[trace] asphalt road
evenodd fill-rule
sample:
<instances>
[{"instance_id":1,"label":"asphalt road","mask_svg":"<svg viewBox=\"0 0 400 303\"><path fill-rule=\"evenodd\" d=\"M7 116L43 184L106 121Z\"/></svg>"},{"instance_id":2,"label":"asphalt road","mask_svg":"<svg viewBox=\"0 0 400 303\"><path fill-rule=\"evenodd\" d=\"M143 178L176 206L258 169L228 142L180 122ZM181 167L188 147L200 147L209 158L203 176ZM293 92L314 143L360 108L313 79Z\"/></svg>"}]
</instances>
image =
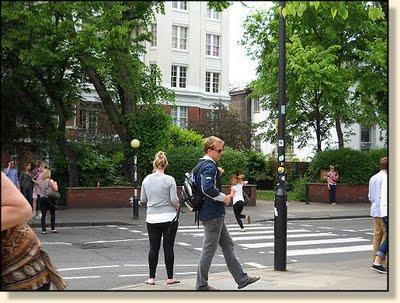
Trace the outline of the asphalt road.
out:
<instances>
[{"instance_id":1,"label":"asphalt road","mask_svg":"<svg viewBox=\"0 0 400 303\"><path fill-rule=\"evenodd\" d=\"M42 235L39 229L36 230L41 241L43 249L48 252L61 274L68 281L68 290L122 290L130 285L142 283L148 278L148 264L147 260L148 246L146 226L123 226L109 225L107 226L89 226L59 227L59 234L50 234ZM309 262L329 263L342 260L356 259L371 255L373 232L373 223L369 217L358 219L322 220L294 221L288 222L287 255L288 264L292 262L303 263L305 267ZM273 222L258 223L245 225L246 232L241 232L236 222L229 222L228 226L232 237L235 242L235 253L245 269L273 267L274 256ZM202 227L191 226L180 226L175 244L175 277L179 279L189 276L196 276L197 265L200 258L202 242ZM226 272L227 270L221 250L218 249L209 273ZM161 281L166 279L163 252L161 247L156 279Z\"/></svg>"}]
</instances>

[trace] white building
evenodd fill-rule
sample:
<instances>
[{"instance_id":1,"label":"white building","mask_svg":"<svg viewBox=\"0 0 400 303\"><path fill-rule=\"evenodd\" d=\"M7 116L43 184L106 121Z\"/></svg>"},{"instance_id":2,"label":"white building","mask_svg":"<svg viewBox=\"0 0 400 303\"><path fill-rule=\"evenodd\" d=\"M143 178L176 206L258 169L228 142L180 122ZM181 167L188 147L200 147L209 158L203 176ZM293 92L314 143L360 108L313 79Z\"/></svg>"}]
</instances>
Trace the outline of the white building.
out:
<instances>
[{"instance_id":1,"label":"white building","mask_svg":"<svg viewBox=\"0 0 400 303\"><path fill-rule=\"evenodd\" d=\"M382 148L386 147L386 141L387 131L379 128L379 126L372 126L369 128L364 128L359 124L352 124L349 128L343 127L343 133L353 133L347 137L344 135L345 147L357 150L365 150ZM310 141L309 145L303 148L298 148L296 142L291 146L286 145L287 152L301 161L309 161L315 154L314 148L316 145L316 139ZM260 107L259 99L251 99L251 123L258 123L266 119L268 112ZM266 154L269 154L273 152L277 153L277 148L276 144L271 144L270 142L256 141L253 140L253 146ZM335 128L330 129L330 135L328 140L322 142L322 150L326 149L329 146L336 148L338 144L337 136ZM266 131L265 129L257 129L256 135Z\"/></svg>"},{"instance_id":2,"label":"white building","mask_svg":"<svg viewBox=\"0 0 400 303\"><path fill-rule=\"evenodd\" d=\"M212 109L211 104L221 102L228 107L230 99L228 90L229 54L229 9L219 12L209 9L206 1L165 1L165 14L157 14L154 22L151 27L153 37L151 42L146 42L146 48L147 52L142 59L148 66L157 65L162 75L162 86L172 89L176 96L176 103L172 105L165 105L166 112L172 115L174 123L186 129L199 118L204 118L207 110ZM91 91L83 94L82 105L88 104L87 108L82 106L77 110L77 114L74 120L68 121L67 127L71 129L97 130L100 123L99 108L100 100L93 86L88 84Z\"/></svg>"},{"instance_id":3,"label":"white building","mask_svg":"<svg viewBox=\"0 0 400 303\"><path fill-rule=\"evenodd\" d=\"M228 106L230 98L228 91L229 39L228 35L229 31L229 10L218 12L208 9L207 2L198 1L194 2L188 1L166 1L165 6L165 14L158 14L152 27L153 39L147 46L148 51L144 58L144 62L149 65L156 64L162 72L162 85L175 91L177 104L166 106L166 110L172 115L175 124L185 128L197 119L204 116L205 110L210 109L213 103L221 102Z\"/></svg>"}]
</instances>

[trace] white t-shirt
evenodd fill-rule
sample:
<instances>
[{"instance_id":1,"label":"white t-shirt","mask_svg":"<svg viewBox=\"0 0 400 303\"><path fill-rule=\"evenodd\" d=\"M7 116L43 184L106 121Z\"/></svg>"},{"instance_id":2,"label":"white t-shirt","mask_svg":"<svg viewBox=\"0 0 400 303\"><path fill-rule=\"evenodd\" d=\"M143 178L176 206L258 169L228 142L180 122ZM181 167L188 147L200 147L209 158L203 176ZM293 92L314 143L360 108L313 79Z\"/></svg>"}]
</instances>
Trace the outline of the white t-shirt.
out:
<instances>
[{"instance_id":1,"label":"white t-shirt","mask_svg":"<svg viewBox=\"0 0 400 303\"><path fill-rule=\"evenodd\" d=\"M243 194L243 185L242 183L238 183L238 184L231 186L235 191L233 198L233 204L234 204L239 201L244 201Z\"/></svg>"}]
</instances>

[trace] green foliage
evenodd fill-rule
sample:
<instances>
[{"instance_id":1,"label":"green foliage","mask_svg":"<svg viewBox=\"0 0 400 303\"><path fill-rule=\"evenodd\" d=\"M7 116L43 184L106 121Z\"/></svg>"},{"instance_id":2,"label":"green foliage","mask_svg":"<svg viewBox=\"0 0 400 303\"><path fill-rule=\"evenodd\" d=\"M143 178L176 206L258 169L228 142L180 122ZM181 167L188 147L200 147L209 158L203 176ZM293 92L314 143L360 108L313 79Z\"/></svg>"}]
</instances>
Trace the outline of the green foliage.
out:
<instances>
[{"instance_id":1,"label":"green foliage","mask_svg":"<svg viewBox=\"0 0 400 303\"><path fill-rule=\"evenodd\" d=\"M310 165L308 172L311 180L315 182L320 182L320 169L326 170L329 169L329 165L334 165L338 171L340 176L339 182L347 184L368 184L369 178L378 171L377 166L379 162L376 158L385 154L383 150L371 152L365 152L354 150L347 148L335 150L329 150L317 153Z\"/></svg>"},{"instance_id":2,"label":"green foliage","mask_svg":"<svg viewBox=\"0 0 400 303\"><path fill-rule=\"evenodd\" d=\"M187 146L201 147L203 138L201 135L192 130L187 130L181 128L181 127L172 124L170 128L170 138L172 146L176 147Z\"/></svg>"},{"instance_id":3,"label":"green foliage","mask_svg":"<svg viewBox=\"0 0 400 303\"><path fill-rule=\"evenodd\" d=\"M292 191L293 199L297 201L306 201L306 184L309 183L310 183L310 179L308 176L304 176L294 181L294 186Z\"/></svg>"},{"instance_id":4,"label":"green foliage","mask_svg":"<svg viewBox=\"0 0 400 303\"><path fill-rule=\"evenodd\" d=\"M174 177L178 185L183 185L184 175L186 172L190 172L197 163L199 159L203 156L203 151L202 147L196 146L175 146L177 147L172 147L166 150L167 157L168 159L169 165L166 170L166 173Z\"/></svg>"},{"instance_id":5,"label":"green foliage","mask_svg":"<svg viewBox=\"0 0 400 303\"><path fill-rule=\"evenodd\" d=\"M291 16L286 19L287 54L286 61L287 105L286 109L287 127L287 135L293 138L299 147L309 144L311 136L317 139L316 150L321 150L322 142L329 140L328 129L337 125L338 138L342 139L342 125L362 122L371 125L378 123L382 129L386 129L387 121L387 36L387 18L373 21L368 17L368 8L379 6L385 11L385 6L380 3L354 2L306 2L290 1L286 6L284 13ZM272 10L257 10L246 18L244 25L245 30L242 44L246 46L248 53L258 64L258 78L251 84L252 96L260 98L262 107L269 110L269 115L266 120L256 125L267 129L261 137L272 142L276 139L275 121L278 115L277 109L278 105L278 70L279 12L277 2ZM338 140L341 148L344 140ZM306 9L310 5L315 7Z\"/></svg>"},{"instance_id":6,"label":"green foliage","mask_svg":"<svg viewBox=\"0 0 400 303\"><path fill-rule=\"evenodd\" d=\"M245 153L225 146L223 155L222 155L220 163L217 164L224 169L224 173L221 177L222 184L230 184L230 180L233 175L238 173L244 173L248 164L248 160Z\"/></svg>"},{"instance_id":7,"label":"green foliage","mask_svg":"<svg viewBox=\"0 0 400 303\"><path fill-rule=\"evenodd\" d=\"M257 188L261 188L265 181L272 181L274 178L272 174L271 168L271 164L263 153L255 151L246 151L245 154L247 158L248 163L245 172L244 170L245 178L252 184L257 184Z\"/></svg>"},{"instance_id":8,"label":"green foliage","mask_svg":"<svg viewBox=\"0 0 400 303\"><path fill-rule=\"evenodd\" d=\"M140 146L138 150L138 174L142 177L152 172L152 163L154 156L158 151L167 149L170 144L169 135L169 131L172 121L170 116L166 114L162 107L159 105L148 105L139 107L139 113L135 119L131 114L126 114L126 120L129 126L128 127L131 139L137 138L140 142ZM124 153L129 162L133 164L133 156L134 152L129 141L124 146Z\"/></svg>"},{"instance_id":9,"label":"green foliage","mask_svg":"<svg viewBox=\"0 0 400 303\"><path fill-rule=\"evenodd\" d=\"M383 149L373 149L366 152L369 158L369 162L371 166L371 171L373 171L375 173L379 171L380 170L379 165L379 163L380 159L386 156L387 157L388 156L387 151L388 153L387 149L381 148Z\"/></svg>"},{"instance_id":10,"label":"green foliage","mask_svg":"<svg viewBox=\"0 0 400 303\"><path fill-rule=\"evenodd\" d=\"M282 15L285 17L288 15L302 17L307 8L313 6L317 12L321 4L321 12L325 6L330 8L331 19L335 19L338 12L340 17L345 21L349 16L349 6L343 1L333 1L329 2L325 1L289 1L282 11ZM373 21L385 18L384 12L381 5L377 4L372 2L373 5L368 7L368 17Z\"/></svg>"}]
</instances>

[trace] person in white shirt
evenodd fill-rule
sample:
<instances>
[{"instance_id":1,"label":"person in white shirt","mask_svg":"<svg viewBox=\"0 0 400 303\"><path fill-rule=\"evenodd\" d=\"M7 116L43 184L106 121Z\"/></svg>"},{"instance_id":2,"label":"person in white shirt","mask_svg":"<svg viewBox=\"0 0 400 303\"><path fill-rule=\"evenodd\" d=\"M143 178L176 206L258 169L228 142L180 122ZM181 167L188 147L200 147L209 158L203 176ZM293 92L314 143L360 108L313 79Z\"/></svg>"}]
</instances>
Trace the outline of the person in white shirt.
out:
<instances>
[{"instance_id":1,"label":"person in white shirt","mask_svg":"<svg viewBox=\"0 0 400 303\"><path fill-rule=\"evenodd\" d=\"M244 205L243 186L244 185L248 183L248 181L244 181L244 175L234 175L231 179L231 190L230 194L232 197L233 206L235 217L243 233L245 230L242 222L242 218L246 219L248 224L250 224L250 217L251 216L242 214L243 209Z\"/></svg>"},{"instance_id":2,"label":"person in white shirt","mask_svg":"<svg viewBox=\"0 0 400 303\"><path fill-rule=\"evenodd\" d=\"M373 246L372 257L374 261L377 251L382 242L386 237L386 233L383 221L382 220L380 211L381 191L381 186L383 179L387 177L387 157L381 158L379 163L380 171L376 174L372 176L369 182L369 187L368 198L371 203L370 216L374 218L374 233Z\"/></svg>"},{"instance_id":3,"label":"person in white shirt","mask_svg":"<svg viewBox=\"0 0 400 303\"><path fill-rule=\"evenodd\" d=\"M371 269L376 271L380 273L387 273L387 269L381 263L385 261L388 250L388 245L389 231L388 227L387 204L387 194L388 196L387 189L387 173L382 181L380 195L381 196L380 203L380 214L385 227L387 236L377 251L375 259L371 267Z\"/></svg>"},{"instance_id":4,"label":"person in white shirt","mask_svg":"<svg viewBox=\"0 0 400 303\"><path fill-rule=\"evenodd\" d=\"M178 216L180 207L175 179L171 176L165 174L164 171L168 165L168 161L164 152L160 151L154 156L153 166L154 170L153 173L145 177L142 183L140 200L140 204L147 204L147 214L146 219L148 234L150 245L148 257L149 267L149 279L144 282L149 285L155 285L155 277L161 240L163 238L164 257L167 273L167 284L175 284L181 282L173 278L174 254L174 242L178 227Z\"/></svg>"}]
</instances>

